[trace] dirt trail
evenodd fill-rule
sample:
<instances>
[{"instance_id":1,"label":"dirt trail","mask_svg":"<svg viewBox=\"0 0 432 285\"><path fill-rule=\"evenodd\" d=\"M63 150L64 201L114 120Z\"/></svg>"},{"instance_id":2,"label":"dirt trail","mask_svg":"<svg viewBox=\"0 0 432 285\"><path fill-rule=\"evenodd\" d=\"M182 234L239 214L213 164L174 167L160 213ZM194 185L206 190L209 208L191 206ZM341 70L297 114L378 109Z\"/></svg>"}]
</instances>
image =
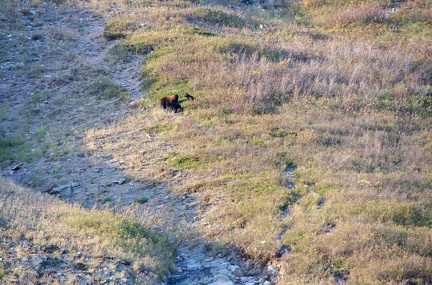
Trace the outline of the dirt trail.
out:
<instances>
[{"instance_id":1,"label":"dirt trail","mask_svg":"<svg viewBox=\"0 0 432 285\"><path fill-rule=\"evenodd\" d=\"M137 56L129 55L126 60L118 61L112 51L116 41L108 41L103 37L104 17L92 11L44 2L37 7L29 9L23 8L18 15L21 22L18 26L5 20L10 29L0 35L3 57L0 63L2 77L0 81L2 113L0 132L2 136L20 138L28 148L31 160L10 160L0 172L7 178L57 196L61 199L88 207L108 202L121 206L143 197L149 198L146 206L175 223L184 221L184 227L194 229L195 199L191 197L168 194L165 183L143 183L123 175L122 161L114 160L109 154L97 158L87 148L84 141L86 131L116 121L133 112L129 104L119 104L114 100L98 100L91 90L94 82L105 81L124 86L135 100L146 95L140 90L139 71L142 59ZM267 275L248 275L256 264L251 261L244 262L242 267L238 261L242 258L232 252L224 255L209 251L210 245L197 237L181 240L178 247L177 270L163 284L269 284ZM18 156L26 157L25 151ZM175 209L168 212L164 213L165 209ZM171 212L177 213L173 218Z\"/></svg>"}]
</instances>

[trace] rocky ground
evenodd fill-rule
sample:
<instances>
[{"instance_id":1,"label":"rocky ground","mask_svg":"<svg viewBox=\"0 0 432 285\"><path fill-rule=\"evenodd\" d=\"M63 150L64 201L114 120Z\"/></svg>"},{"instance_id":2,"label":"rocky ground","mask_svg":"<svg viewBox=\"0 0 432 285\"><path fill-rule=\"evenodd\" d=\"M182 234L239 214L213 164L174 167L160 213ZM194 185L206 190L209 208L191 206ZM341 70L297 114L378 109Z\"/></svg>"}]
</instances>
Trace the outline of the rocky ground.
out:
<instances>
[{"instance_id":1,"label":"rocky ground","mask_svg":"<svg viewBox=\"0 0 432 285\"><path fill-rule=\"evenodd\" d=\"M139 283L144 283L147 281L145 272L140 276L134 276L131 266L122 260L106 256L93 256L84 254L80 252L70 253L68 248L50 244L40 246L22 238L18 243L3 236L0 246L5 250L6 256L2 256L3 266L3 270L7 272L11 271L15 272L19 270L21 272L18 276L13 274L6 274L2 284L30 284L28 280L41 280L39 284L53 283L57 282L60 284L134 284L134 279Z\"/></svg>"},{"instance_id":2,"label":"rocky ground","mask_svg":"<svg viewBox=\"0 0 432 285\"><path fill-rule=\"evenodd\" d=\"M130 104L146 95L140 88L139 70L142 58L130 54L121 57L112 50L117 42L106 40L103 36L104 22L109 15L101 15L85 8L42 2L35 7L24 1L18 6L0 12L0 102L0 136L16 139L22 147L17 155L20 159L10 159L2 167L1 174L7 178L72 203L78 203L86 207L98 206L107 202L121 206L143 198L148 199L147 207L160 211L171 208L176 215L173 219L186 221L185 227L193 228L195 201L194 197L174 195L168 192L165 184L154 181L135 181L123 173L122 161L112 159L110 155L96 156L83 145L86 130L97 128L120 119L133 111ZM13 268L25 268L28 274L34 276L50 276L52 282L75 284L145 284L145 278L132 278L130 264L104 256L90 256L80 253L69 254L68 249L53 245L35 245L23 238L17 241L1 234L0 246L7 254L2 260L6 272L11 272ZM233 250L211 251L210 246L199 237L178 241L177 271L160 283L171 284L268 284L277 270L271 266L262 272L256 262L244 259ZM93 90L94 82L108 82L122 86L133 96L125 102L115 98L101 100ZM20 280L15 276L6 274L4 278L6 284L26 284L26 280ZM97 270L90 270L92 263L98 263Z\"/></svg>"}]
</instances>

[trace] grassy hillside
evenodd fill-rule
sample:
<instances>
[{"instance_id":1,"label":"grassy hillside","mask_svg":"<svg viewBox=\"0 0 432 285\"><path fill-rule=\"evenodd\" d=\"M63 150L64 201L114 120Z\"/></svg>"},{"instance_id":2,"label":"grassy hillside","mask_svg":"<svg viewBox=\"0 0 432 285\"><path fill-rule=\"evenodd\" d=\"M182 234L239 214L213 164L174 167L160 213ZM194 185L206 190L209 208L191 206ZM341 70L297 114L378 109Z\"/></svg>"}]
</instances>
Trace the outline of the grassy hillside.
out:
<instances>
[{"instance_id":1,"label":"grassy hillside","mask_svg":"<svg viewBox=\"0 0 432 285\"><path fill-rule=\"evenodd\" d=\"M122 7L125 12L107 22L106 33L124 38L117 50L142 54L145 60L142 70L149 96L139 104L147 109L109 128L90 132L87 139L91 147L111 152L127 161L131 175L138 177L148 175L167 181L175 192L197 194L200 200L201 230L208 237L221 242L234 244L249 256L277 264L279 284L325 283L345 281L349 284L428 284L432 282L431 252L432 202L432 135L431 130L432 94L431 3L427 1L311 1L265 3L267 10L230 2L210 3L204 6L189 1L133 2ZM184 101L181 116L173 116L158 109L158 100L163 96L187 92L198 98L194 101ZM293 190L285 187L287 177L281 174L288 167L293 169Z\"/></svg>"},{"instance_id":2,"label":"grassy hillside","mask_svg":"<svg viewBox=\"0 0 432 285\"><path fill-rule=\"evenodd\" d=\"M1 231L0 248L2 259L0 263L0 280L8 284L12 284L17 281L24 281L32 283L43 282L69 282L75 284L80 281L94 283L111 280L134 282L141 284L156 284L159 277L165 276L172 267L174 250L165 238L149 230L154 221L144 219L145 211L133 208L125 209L122 214L115 214L107 209L84 209L78 205L72 206L51 197L37 193L28 188L24 188L2 178L0 182L0 227ZM109 273L105 275L100 272Z\"/></svg>"},{"instance_id":3,"label":"grassy hillside","mask_svg":"<svg viewBox=\"0 0 432 285\"><path fill-rule=\"evenodd\" d=\"M327 284L331 283L362 284L432 284L432 120L432 46L432 2L424 0L402 1L335 1L331 0L269 1L261 3L262 8L235 1L208 2L135 0L112 3L97 0L84 3L109 15L105 27L106 39L121 39L114 50L119 61L126 60L129 53L143 55L142 74L148 96L136 104L138 111L121 121L86 133L86 147L102 156L109 154L123 161L129 175L135 179L152 178L169 183L173 193L195 195L199 200L199 230L206 237L221 244L233 244L247 256L275 264L279 273L275 281L279 284ZM159 98L180 93L183 109L178 116L160 110ZM184 101L186 91L196 97L196 101Z\"/></svg>"}]
</instances>

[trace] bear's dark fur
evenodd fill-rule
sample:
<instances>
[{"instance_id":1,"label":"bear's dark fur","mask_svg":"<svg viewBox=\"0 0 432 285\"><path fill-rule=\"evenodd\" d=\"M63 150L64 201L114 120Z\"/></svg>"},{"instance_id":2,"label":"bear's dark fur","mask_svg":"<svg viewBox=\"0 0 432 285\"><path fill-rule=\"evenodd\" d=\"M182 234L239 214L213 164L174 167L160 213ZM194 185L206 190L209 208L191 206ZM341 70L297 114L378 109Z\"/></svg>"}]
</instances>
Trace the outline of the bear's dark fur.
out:
<instances>
[{"instance_id":1,"label":"bear's dark fur","mask_svg":"<svg viewBox=\"0 0 432 285\"><path fill-rule=\"evenodd\" d=\"M167 108L170 110L174 111L174 113L177 113L177 110L180 109L181 109L181 105L177 102L168 102L167 104Z\"/></svg>"},{"instance_id":2,"label":"bear's dark fur","mask_svg":"<svg viewBox=\"0 0 432 285\"><path fill-rule=\"evenodd\" d=\"M186 96L187 100L195 100L195 97L187 93L186 92L185 98Z\"/></svg>"},{"instance_id":3,"label":"bear's dark fur","mask_svg":"<svg viewBox=\"0 0 432 285\"><path fill-rule=\"evenodd\" d=\"M166 96L162 98L161 98L160 102L163 109L167 109L168 105L168 103L177 103L180 95L176 94L173 96Z\"/></svg>"}]
</instances>

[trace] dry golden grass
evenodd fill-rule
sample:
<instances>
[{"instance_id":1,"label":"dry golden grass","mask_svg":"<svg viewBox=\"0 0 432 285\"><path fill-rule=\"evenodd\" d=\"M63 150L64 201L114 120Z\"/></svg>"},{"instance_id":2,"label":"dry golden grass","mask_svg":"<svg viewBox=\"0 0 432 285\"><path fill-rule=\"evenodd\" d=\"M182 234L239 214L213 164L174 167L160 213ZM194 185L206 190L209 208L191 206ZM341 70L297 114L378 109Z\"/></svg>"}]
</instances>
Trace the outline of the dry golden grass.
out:
<instances>
[{"instance_id":1,"label":"dry golden grass","mask_svg":"<svg viewBox=\"0 0 432 285\"><path fill-rule=\"evenodd\" d=\"M279 267L278 284L322 284L344 280L349 284L431 284L432 171L431 94L432 51L430 45L431 26L426 16L432 8L428 1L402 1L401 7L409 6L410 12L406 15L399 11L389 15L388 1L355 1L342 5L340 1L313 0L296 2L294 18L280 10L262 14L237 14L220 7L201 8L190 2L123 2L117 18L113 18L112 32L125 32L123 23L135 22L133 17L125 19L124 12L136 9L147 25L124 34L125 38L119 45L144 56L145 63L142 70L150 96L139 104L147 108L110 126L87 132L86 145L101 155L109 153L129 165L128 174L138 179L151 177L168 183L172 191L197 195L200 200L200 231L207 238L235 245L247 255L265 262L271 260ZM183 110L179 116L163 112L156 103L163 96L187 92L197 97L197 101L182 101ZM286 178L280 175L288 165L294 168L293 191L284 186ZM276 257L282 245L288 246L292 252ZM287 207L289 215L281 215Z\"/></svg>"},{"instance_id":2,"label":"dry golden grass","mask_svg":"<svg viewBox=\"0 0 432 285\"><path fill-rule=\"evenodd\" d=\"M385 13L388 9L384 3L361 1L355 6L349 5L337 6L337 18L325 13L315 20L315 26L300 26L288 21L275 22L255 16L254 22L265 24L268 28L256 28L247 17L241 30L236 28L237 22L222 29L195 12L197 8L180 8L169 12L169 22L158 16L160 12L167 17L167 10L155 7L149 14L158 23L149 29L138 31L125 40L131 46L152 46L156 52L147 56L143 70L151 96L155 101L166 94L190 92L197 97L197 102L183 102L185 109L180 117L146 111L105 131L107 136L119 136L134 129L156 129L152 140L136 141L124 150L120 144L110 144L106 149L123 158L127 157L136 169L131 175L140 176L142 168L153 167L145 174L172 182L172 172L180 171L182 178L170 183L173 190L183 193L197 193L201 198L201 229L206 236L238 246L245 254L264 260L273 259L283 243L293 250L275 262L280 266L280 283L320 283L343 279L349 284L395 284L408 281L426 284L431 281L430 228L432 224L431 208L430 95L430 51L413 53L411 47L425 46L421 35L430 34L430 26L420 32L414 24L399 22L400 32L394 31ZM312 6L331 13L329 2L303 1L297 8L302 11L303 22L315 15ZM295 165L295 188L292 192L284 187L281 173L287 165ZM420 15L432 7L417 1L414 5ZM132 154L143 148L146 152L141 159ZM289 215L282 219L281 211L289 205ZM413 37L420 39L414 43L406 40Z\"/></svg>"}]
</instances>

